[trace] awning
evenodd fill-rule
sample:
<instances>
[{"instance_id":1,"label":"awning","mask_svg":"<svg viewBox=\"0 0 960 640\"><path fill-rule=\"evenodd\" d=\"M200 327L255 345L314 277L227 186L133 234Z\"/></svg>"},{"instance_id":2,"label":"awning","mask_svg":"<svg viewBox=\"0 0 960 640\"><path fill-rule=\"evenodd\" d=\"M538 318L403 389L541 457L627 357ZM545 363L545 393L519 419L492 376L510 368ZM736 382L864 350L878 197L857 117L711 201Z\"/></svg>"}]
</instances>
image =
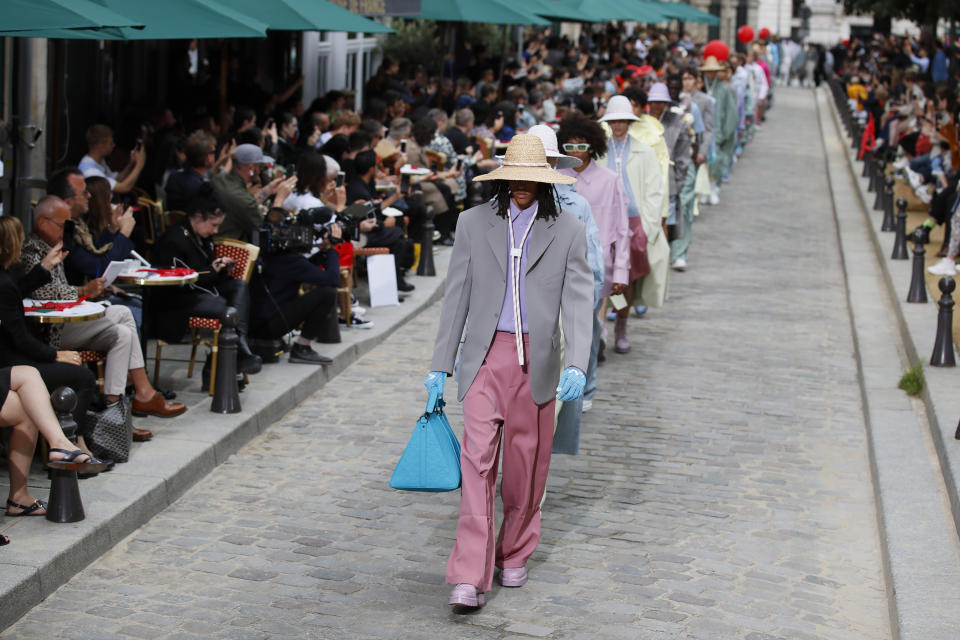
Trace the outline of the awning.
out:
<instances>
[{"instance_id":1,"label":"awning","mask_svg":"<svg viewBox=\"0 0 960 640\"><path fill-rule=\"evenodd\" d=\"M685 22L696 22L711 25L717 25L721 22L719 17L703 11L683 2L673 1L646 0L651 4L655 5L657 10L673 19Z\"/></svg>"},{"instance_id":2,"label":"awning","mask_svg":"<svg viewBox=\"0 0 960 640\"><path fill-rule=\"evenodd\" d=\"M267 28L273 30L306 31L337 31L371 33L393 33L392 29L375 21L365 18L326 0L231 0L231 7L267 24Z\"/></svg>"},{"instance_id":3,"label":"awning","mask_svg":"<svg viewBox=\"0 0 960 640\"><path fill-rule=\"evenodd\" d=\"M210 38L266 37L267 24L235 10L218 0L97 0L97 5L129 17L133 24L144 24L144 28L115 27L80 29L38 28L31 31L0 31L0 35L28 37L127 40Z\"/></svg>"},{"instance_id":4,"label":"awning","mask_svg":"<svg viewBox=\"0 0 960 640\"><path fill-rule=\"evenodd\" d=\"M127 27L142 26L143 23L111 10L91 0L6 0L3 4L3 12L0 18L0 32L11 35L19 32L43 29L67 29L86 28L97 29L105 27Z\"/></svg>"},{"instance_id":5,"label":"awning","mask_svg":"<svg viewBox=\"0 0 960 640\"><path fill-rule=\"evenodd\" d=\"M550 22L536 15L524 5L512 7L498 0L421 0L421 18L438 21L463 22L472 22L513 25L549 25Z\"/></svg>"},{"instance_id":6,"label":"awning","mask_svg":"<svg viewBox=\"0 0 960 640\"><path fill-rule=\"evenodd\" d=\"M607 19L599 17L584 12L583 8L575 5L583 5L585 2L579 2L575 4L559 0L528 0L524 7L531 12L541 16L561 21L578 22L602 22Z\"/></svg>"},{"instance_id":7,"label":"awning","mask_svg":"<svg viewBox=\"0 0 960 640\"><path fill-rule=\"evenodd\" d=\"M658 10L656 2L645 2L641 0L539 0L539 3L529 9L541 15L561 18L574 21L597 22L603 22L612 20L625 21L635 21L649 23L667 22L671 19ZM550 13L545 13L540 10L540 6L545 4L562 6L568 9L562 15L558 12Z\"/></svg>"}]
</instances>

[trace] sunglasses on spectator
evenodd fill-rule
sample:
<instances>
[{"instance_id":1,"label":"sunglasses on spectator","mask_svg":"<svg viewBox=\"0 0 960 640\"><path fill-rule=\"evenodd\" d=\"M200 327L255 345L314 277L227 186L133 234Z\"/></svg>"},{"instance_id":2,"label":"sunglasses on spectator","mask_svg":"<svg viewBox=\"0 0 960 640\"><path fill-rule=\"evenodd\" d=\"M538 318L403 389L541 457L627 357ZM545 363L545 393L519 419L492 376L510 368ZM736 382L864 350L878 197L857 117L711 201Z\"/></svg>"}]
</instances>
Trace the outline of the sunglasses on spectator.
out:
<instances>
[{"instance_id":1,"label":"sunglasses on spectator","mask_svg":"<svg viewBox=\"0 0 960 640\"><path fill-rule=\"evenodd\" d=\"M591 145L588 143L564 143L562 146L563 150L567 152L585 152L589 151Z\"/></svg>"}]
</instances>

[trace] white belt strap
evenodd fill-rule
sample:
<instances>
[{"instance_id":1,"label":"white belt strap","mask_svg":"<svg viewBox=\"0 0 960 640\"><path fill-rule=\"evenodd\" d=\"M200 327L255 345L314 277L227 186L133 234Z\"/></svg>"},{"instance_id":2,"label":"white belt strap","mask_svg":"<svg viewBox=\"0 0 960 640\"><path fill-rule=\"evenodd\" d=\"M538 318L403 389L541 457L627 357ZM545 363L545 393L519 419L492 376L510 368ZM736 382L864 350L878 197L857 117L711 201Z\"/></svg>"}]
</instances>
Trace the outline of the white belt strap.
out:
<instances>
[{"instance_id":1,"label":"white belt strap","mask_svg":"<svg viewBox=\"0 0 960 640\"><path fill-rule=\"evenodd\" d=\"M508 229L510 248L510 274L512 285L512 297L514 320L515 336L519 362L520 367L525 364L522 320L519 289L522 252L536 218L536 207L532 218L521 239L519 248L515 246L513 227L513 220L508 220Z\"/></svg>"}]
</instances>

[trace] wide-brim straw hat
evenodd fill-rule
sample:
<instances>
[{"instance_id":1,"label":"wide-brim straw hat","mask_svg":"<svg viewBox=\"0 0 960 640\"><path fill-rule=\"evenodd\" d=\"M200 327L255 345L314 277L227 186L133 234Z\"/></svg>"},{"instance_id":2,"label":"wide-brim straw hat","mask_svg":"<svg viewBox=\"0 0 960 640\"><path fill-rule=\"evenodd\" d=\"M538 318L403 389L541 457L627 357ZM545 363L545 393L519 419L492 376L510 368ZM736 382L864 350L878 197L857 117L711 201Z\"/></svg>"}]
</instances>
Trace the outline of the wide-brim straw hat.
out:
<instances>
[{"instance_id":1,"label":"wide-brim straw hat","mask_svg":"<svg viewBox=\"0 0 960 640\"><path fill-rule=\"evenodd\" d=\"M597 121L604 122L625 120L638 121L642 119L634 114L630 100L626 96L620 95L611 97L606 106L605 114Z\"/></svg>"},{"instance_id":2,"label":"wide-brim straw hat","mask_svg":"<svg viewBox=\"0 0 960 640\"><path fill-rule=\"evenodd\" d=\"M704 61L703 65L699 66L701 71L723 71L726 67L719 62L715 56L708 56Z\"/></svg>"},{"instance_id":3,"label":"wide-brim straw hat","mask_svg":"<svg viewBox=\"0 0 960 640\"><path fill-rule=\"evenodd\" d=\"M555 184L572 184L576 182L575 178L560 173L551 167L547 161L543 143L537 136L528 134L516 134L509 143L500 167L486 174L474 177L474 181L508 180L517 181L528 181Z\"/></svg>"}]
</instances>

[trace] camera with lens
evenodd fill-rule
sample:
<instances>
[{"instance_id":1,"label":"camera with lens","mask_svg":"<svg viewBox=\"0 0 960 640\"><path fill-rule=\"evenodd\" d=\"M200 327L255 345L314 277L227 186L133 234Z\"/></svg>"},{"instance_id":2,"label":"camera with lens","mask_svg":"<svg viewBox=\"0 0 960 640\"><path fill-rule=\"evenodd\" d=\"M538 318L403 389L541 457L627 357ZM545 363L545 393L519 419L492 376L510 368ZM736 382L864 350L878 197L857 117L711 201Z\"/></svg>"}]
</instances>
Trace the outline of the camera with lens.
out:
<instances>
[{"instance_id":1,"label":"camera with lens","mask_svg":"<svg viewBox=\"0 0 960 640\"><path fill-rule=\"evenodd\" d=\"M333 210L325 206L312 208L300 210L297 216L298 224L308 225L315 231L317 239L321 241L328 238L332 226L337 223L341 228L342 233L340 238L329 237L330 245L358 238L356 222L350 216L336 216Z\"/></svg>"}]
</instances>

